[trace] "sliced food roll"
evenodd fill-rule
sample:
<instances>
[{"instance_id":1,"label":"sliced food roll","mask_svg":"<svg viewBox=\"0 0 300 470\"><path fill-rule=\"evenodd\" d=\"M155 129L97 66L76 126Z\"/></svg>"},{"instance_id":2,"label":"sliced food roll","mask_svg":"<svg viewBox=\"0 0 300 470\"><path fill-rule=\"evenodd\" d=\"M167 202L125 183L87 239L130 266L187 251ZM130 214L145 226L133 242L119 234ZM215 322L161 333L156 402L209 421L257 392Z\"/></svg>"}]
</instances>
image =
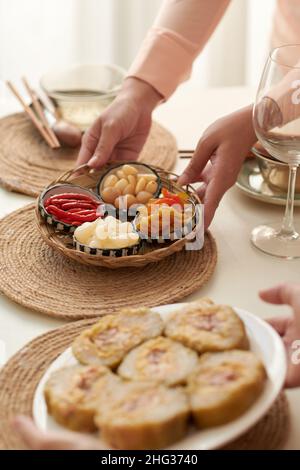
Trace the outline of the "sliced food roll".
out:
<instances>
[{"instance_id":1,"label":"sliced food roll","mask_svg":"<svg viewBox=\"0 0 300 470\"><path fill-rule=\"evenodd\" d=\"M166 336L178 341L195 350L200 353L207 352L222 351L234 349L248 349L249 345L244 325L242 321L231 307L222 305L208 304L207 302L199 301L191 304L182 310L176 312L170 316L166 324L165 331Z\"/></svg>"},{"instance_id":2,"label":"sliced food roll","mask_svg":"<svg viewBox=\"0 0 300 470\"><path fill-rule=\"evenodd\" d=\"M125 309L114 315L106 315L91 328L83 332L73 343L73 353L80 363L85 364L103 365L114 368L118 366L127 352L144 341L153 337L160 335L163 329L163 322L160 316L147 308L139 308L137 309Z\"/></svg>"},{"instance_id":3,"label":"sliced food roll","mask_svg":"<svg viewBox=\"0 0 300 470\"><path fill-rule=\"evenodd\" d=\"M113 399L104 407L100 405L94 421L101 430L101 436L112 446L117 449L136 450L163 448L184 437L187 431L187 425L189 413L189 407L186 394L182 388L168 388L162 385L152 384L147 384L139 382L130 382L121 386L119 396L115 393Z\"/></svg>"},{"instance_id":4,"label":"sliced food roll","mask_svg":"<svg viewBox=\"0 0 300 470\"><path fill-rule=\"evenodd\" d=\"M57 370L51 376L45 385L44 394L49 414L60 424L74 431L82 431L91 432L97 430L94 421L95 410L99 402L108 400L111 393L120 381L120 379L108 369L103 366L89 366L75 365Z\"/></svg>"},{"instance_id":5,"label":"sliced food roll","mask_svg":"<svg viewBox=\"0 0 300 470\"><path fill-rule=\"evenodd\" d=\"M184 383L187 377L192 371L198 363L198 357L197 353L177 342L165 337L159 336L146 342L130 351L118 368L118 372L123 378L140 381L153 381L163 383L167 385L176 385Z\"/></svg>"},{"instance_id":6,"label":"sliced food roll","mask_svg":"<svg viewBox=\"0 0 300 470\"><path fill-rule=\"evenodd\" d=\"M230 351L213 353L206 353L200 358L198 367L189 378L187 390L190 398L190 403L194 421L199 428L203 428L225 424L235 419L245 412L254 402L258 397L262 391L266 375L264 367L260 360L251 351L234 350Z\"/></svg>"}]
</instances>

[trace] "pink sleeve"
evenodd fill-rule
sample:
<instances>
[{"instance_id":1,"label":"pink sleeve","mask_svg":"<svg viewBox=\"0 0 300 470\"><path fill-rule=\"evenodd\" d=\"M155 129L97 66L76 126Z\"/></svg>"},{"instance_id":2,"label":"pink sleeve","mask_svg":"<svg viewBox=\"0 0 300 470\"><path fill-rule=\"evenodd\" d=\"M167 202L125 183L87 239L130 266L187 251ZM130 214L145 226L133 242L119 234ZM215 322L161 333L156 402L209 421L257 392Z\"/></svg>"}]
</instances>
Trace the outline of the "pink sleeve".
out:
<instances>
[{"instance_id":1,"label":"pink sleeve","mask_svg":"<svg viewBox=\"0 0 300 470\"><path fill-rule=\"evenodd\" d=\"M190 76L192 65L194 60L203 48L225 12L230 0L165 0L161 10L153 26L148 33L129 71L129 76L134 76L152 85L162 95L167 98L173 93L179 84Z\"/></svg>"},{"instance_id":2,"label":"pink sleeve","mask_svg":"<svg viewBox=\"0 0 300 470\"><path fill-rule=\"evenodd\" d=\"M300 15L300 7L299 0L277 0L277 6L275 11L272 34L272 38L271 42L272 48L280 46L286 44L299 44L300 40L300 31L299 27Z\"/></svg>"}]
</instances>

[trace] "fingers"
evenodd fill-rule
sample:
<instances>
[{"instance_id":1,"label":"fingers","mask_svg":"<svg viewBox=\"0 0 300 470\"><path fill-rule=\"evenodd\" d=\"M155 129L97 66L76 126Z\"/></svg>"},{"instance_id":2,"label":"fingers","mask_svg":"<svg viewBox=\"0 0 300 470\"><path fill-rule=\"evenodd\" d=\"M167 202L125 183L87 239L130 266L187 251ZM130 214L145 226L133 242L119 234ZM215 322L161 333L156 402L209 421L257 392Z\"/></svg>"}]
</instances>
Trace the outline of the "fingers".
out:
<instances>
[{"instance_id":1,"label":"fingers","mask_svg":"<svg viewBox=\"0 0 300 470\"><path fill-rule=\"evenodd\" d=\"M82 165L86 163L90 160L94 153L98 143L101 132L102 123L100 119L97 119L94 123L85 133L82 139L82 142L76 164L78 166Z\"/></svg>"},{"instance_id":2,"label":"fingers","mask_svg":"<svg viewBox=\"0 0 300 470\"><path fill-rule=\"evenodd\" d=\"M268 319L267 318L267 323L269 323L277 332L280 336L284 336L285 333L288 326L290 322L290 318L288 317L276 317Z\"/></svg>"},{"instance_id":3,"label":"fingers","mask_svg":"<svg viewBox=\"0 0 300 470\"><path fill-rule=\"evenodd\" d=\"M113 123L106 123L102 126L101 133L100 137L93 156L88 163L91 168L99 168L103 166L110 158L113 152L114 148L118 142L119 138L119 134L118 127Z\"/></svg>"},{"instance_id":4,"label":"fingers","mask_svg":"<svg viewBox=\"0 0 300 470\"><path fill-rule=\"evenodd\" d=\"M114 156L114 159L118 161L133 161L137 160L139 156L139 152L135 150L125 149L121 149L116 149Z\"/></svg>"},{"instance_id":5,"label":"fingers","mask_svg":"<svg viewBox=\"0 0 300 470\"><path fill-rule=\"evenodd\" d=\"M83 136L82 143L77 162L78 166L88 163L93 168L99 168L105 164L109 159L114 149L118 142L120 133L118 125L113 120L104 122L100 119L97 119L90 129L86 131L85 135Z\"/></svg>"},{"instance_id":6,"label":"fingers","mask_svg":"<svg viewBox=\"0 0 300 470\"><path fill-rule=\"evenodd\" d=\"M211 223L215 213L224 194L228 188L224 184L218 183L213 178L207 186L205 193L204 202L204 226L206 231Z\"/></svg>"},{"instance_id":7,"label":"fingers","mask_svg":"<svg viewBox=\"0 0 300 470\"><path fill-rule=\"evenodd\" d=\"M259 297L266 302L273 304L281 305L283 304L293 306L296 304L300 304L300 285L283 283L268 289L263 290L259 292Z\"/></svg>"},{"instance_id":8,"label":"fingers","mask_svg":"<svg viewBox=\"0 0 300 470\"><path fill-rule=\"evenodd\" d=\"M199 142L191 161L177 182L181 185L184 185L189 183L193 183L199 180L201 174L206 165L215 149L215 144L213 139L202 138Z\"/></svg>"},{"instance_id":9,"label":"fingers","mask_svg":"<svg viewBox=\"0 0 300 470\"><path fill-rule=\"evenodd\" d=\"M25 443L27 447L34 450L38 450L42 448L44 443L44 435L41 431L37 429L33 422L30 418L23 416L18 416L13 420L12 425L14 429L21 438L24 443Z\"/></svg>"},{"instance_id":10,"label":"fingers","mask_svg":"<svg viewBox=\"0 0 300 470\"><path fill-rule=\"evenodd\" d=\"M224 157L225 156L221 150L218 155L214 156L218 161L213 168L205 168L203 176L205 181L208 181L203 202L204 202L204 220L205 230L207 230L210 225L216 211L223 196L228 189L234 184L235 180L235 172L229 169L230 168L225 169L223 161Z\"/></svg>"},{"instance_id":11,"label":"fingers","mask_svg":"<svg viewBox=\"0 0 300 470\"><path fill-rule=\"evenodd\" d=\"M105 447L100 444L99 440L93 437L83 434L65 431L63 432L48 432L46 433L37 428L32 419L25 416L18 416L13 420L12 425L14 429L29 449L36 450L95 450L104 449Z\"/></svg>"}]
</instances>

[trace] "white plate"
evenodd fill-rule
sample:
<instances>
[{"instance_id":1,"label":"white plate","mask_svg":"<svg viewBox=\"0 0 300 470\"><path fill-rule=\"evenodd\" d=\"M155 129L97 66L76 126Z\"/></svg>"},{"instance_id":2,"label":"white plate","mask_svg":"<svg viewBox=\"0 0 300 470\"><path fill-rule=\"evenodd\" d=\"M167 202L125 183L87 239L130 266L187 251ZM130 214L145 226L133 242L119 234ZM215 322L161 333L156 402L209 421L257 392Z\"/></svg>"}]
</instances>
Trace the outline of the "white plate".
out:
<instances>
[{"instance_id":1,"label":"white plate","mask_svg":"<svg viewBox=\"0 0 300 470\"><path fill-rule=\"evenodd\" d=\"M175 443L170 449L204 450L215 449L223 446L244 433L263 417L275 401L283 386L286 373L286 362L285 353L282 341L276 332L265 322L254 315L242 309L235 308L235 310L245 324L250 343L251 350L257 354L263 362L268 374L268 379L265 385L263 392L250 409L239 418L225 425L205 430L193 430L183 439ZM51 365L47 370L41 380L36 390L33 403L33 417L38 427L46 431L64 429L60 426L48 415L43 393L44 386L50 375L54 371L62 367L76 364L76 360L73 356L70 347L65 352L60 355ZM153 308L154 311L160 314L165 319L174 311L181 308L187 304L175 304Z\"/></svg>"}]
</instances>

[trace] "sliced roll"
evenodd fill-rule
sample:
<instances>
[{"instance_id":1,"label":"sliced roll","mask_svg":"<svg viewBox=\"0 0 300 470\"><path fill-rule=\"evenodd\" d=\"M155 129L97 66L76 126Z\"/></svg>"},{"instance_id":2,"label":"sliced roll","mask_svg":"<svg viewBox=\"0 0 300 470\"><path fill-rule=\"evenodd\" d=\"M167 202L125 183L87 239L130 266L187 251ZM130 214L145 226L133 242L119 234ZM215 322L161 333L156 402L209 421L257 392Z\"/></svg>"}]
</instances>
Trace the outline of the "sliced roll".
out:
<instances>
[{"instance_id":1,"label":"sliced roll","mask_svg":"<svg viewBox=\"0 0 300 470\"><path fill-rule=\"evenodd\" d=\"M120 379L104 366L90 366L74 365L74 366L63 368L54 372L45 385L44 394L49 414L60 424L74 431L82 431L91 432L96 430L94 419L95 411L100 402L108 400L111 393L120 381Z\"/></svg>"},{"instance_id":2,"label":"sliced roll","mask_svg":"<svg viewBox=\"0 0 300 470\"><path fill-rule=\"evenodd\" d=\"M203 428L225 424L235 419L244 413L255 401L262 392L266 376L265 370L261 361L251 351L234 350L226 352L206 353L200 358L198 367L189 379L187 388L190 399L190 403L194 421L199 428Z\"/></svg>"},{"instance_id":3,"label":"sliced roll","mask_svg":"<svg viewBox=\"0 0 300 470\"><path fill-rule=\"evenodd\" d=\"M234 349L249 349L249 344L244 325L242 321L231 307L222 305L209 304L207 300L200 300L177 312L170 316L166 324L165 331L166 336L182 343L200 353L229 350Z\"/></svg>"},{"instance_id":4,"label":"sliced roll","mask_svg":"<svg viewBox=\"0 0 300 470\"><path fill-rule=\"evenodd\" d=\"M182 388L168 388L162 385L152 384L147 384L139 382L131 382L120 387L119 396L115 393L113 399L104 407L100 406L95 418L95 423L101 430L101 437L105 439L110 445L117 449L133 450L154 449L163 448L184 437L187 431L187 425L189 413L189 407L187 397Z\"/></svg>"},{"instance_id":5,"label":"sliced roll","mask_svg":"<svg viewBox=\"0 0 300 470\"><path fill-rule=\"evenodd\" d=\"M198 363L198 357L197 353L177 342L165 337L159 336L146 342L130 351L121 364L118 369L118 374L127 379L138 381L153 381L170 385L176 385L185 383L187 377L192 371Z\"/></svg>"},{"instance_id":6,"label":"sliced roll","mask_svg":"<svg viewBox=\"0 0 300 470\"><path fill-rule=\"evenodd\" d=\"M118 314L105 316L91 328L83 332L73 343L73 353L80 363L94 365L104 365L113 368L117 367L124 357L130 350L146 340L157 336L161 334L164 325L160 315L154 313L149 309L143 307L138 309L124 309Z\"/></svg>"}]
</instances>

